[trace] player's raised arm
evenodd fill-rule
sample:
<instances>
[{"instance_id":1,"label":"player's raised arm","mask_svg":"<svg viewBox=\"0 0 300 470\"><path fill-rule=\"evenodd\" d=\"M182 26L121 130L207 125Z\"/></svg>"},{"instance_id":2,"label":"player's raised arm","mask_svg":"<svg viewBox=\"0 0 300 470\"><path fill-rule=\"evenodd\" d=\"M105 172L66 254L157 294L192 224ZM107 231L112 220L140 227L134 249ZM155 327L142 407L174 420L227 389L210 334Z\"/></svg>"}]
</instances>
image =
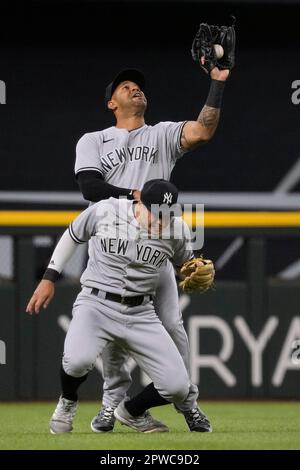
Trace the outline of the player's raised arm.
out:
<instances>
[{"instance_id":1,"label":"player's raised arm","mask_svg":"<svg viewBox=\"0 0 300 470\"><path fill-rule=\"evenodd\" d=\"M183 128L181 139L181 145L184 149L191 150L208 141L213 137L219 122L223 94L225 83L234 64L235 58L235 33L234 24L231 26L212 26L205 23L201 23L192 45L192 55L194 60L200 63L201 68L210 76L211 80L209 92L206 102L199 115L196 121L187 121ZM217 44L217 48L213 47Z\"/></svg>"},{"instance_id":2,"label":"player's raised arm","mask_svg":"<svg viewBox=\"0 0 300 470\"><path fill-rule=\"evenodd\" d=\"M196 121L187 121L183 128L181 136L181 145L184 149L191 150L195 149L201 144L208 142L213 137L219 122L222 98L226 78L222 79L212 79L209 94L206 103L202 109ZM216 76L221 77L225 77L225 73L229 71L219 71L218 69L214 69L211 73L211 77Z\"/></svg>"}]
</instances>

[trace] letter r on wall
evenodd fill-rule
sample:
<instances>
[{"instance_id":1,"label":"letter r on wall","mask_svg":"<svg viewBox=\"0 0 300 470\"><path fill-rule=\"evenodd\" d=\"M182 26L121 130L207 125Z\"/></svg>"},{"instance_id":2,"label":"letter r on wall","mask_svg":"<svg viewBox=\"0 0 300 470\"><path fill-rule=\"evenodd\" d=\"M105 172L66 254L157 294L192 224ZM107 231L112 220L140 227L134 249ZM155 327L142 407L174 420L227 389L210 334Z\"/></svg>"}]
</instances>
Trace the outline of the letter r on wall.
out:
<instances>
[{"instance_id":1,"label":"letter r on wall","mask_svg":"<svg viewBox=\"0 0 300 470\"><path fill-rule=\"evenodd\" d=\"M216 374L220 377L225 384L231 387L236 385L236 378L224 363L229 359L232 353L234 344L232 331L226 322L222 319L216 316L194 316L189 319L188 325L191 355L191 373L192 379L196 384L200 382L200 371L201 367L210 368L214 370ZM202 328L214 329L218 331L222 338L223 343L220 351L215 355L201 355L199 345L200 332Z\"/></svg>"}]
</instances>

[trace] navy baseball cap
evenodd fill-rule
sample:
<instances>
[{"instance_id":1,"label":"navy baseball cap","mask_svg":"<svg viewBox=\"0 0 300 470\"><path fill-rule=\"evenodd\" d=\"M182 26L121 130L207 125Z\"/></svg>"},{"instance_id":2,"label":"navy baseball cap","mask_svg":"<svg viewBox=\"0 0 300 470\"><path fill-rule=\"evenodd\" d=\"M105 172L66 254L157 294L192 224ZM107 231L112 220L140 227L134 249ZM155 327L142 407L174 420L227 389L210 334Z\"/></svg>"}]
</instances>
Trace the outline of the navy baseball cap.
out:
<instances>
[{"instance_id":1,"label":"navy baseball cap","mask_svg":"<svg viewBox=\"0 0 300 470\"><path fill-rule=\"evenodd\" d=\"M145 87L145 78L143 74L143 73L138 70L134 69L127 69L122 71L114 78L114 80L106 87L105 94L105 107L107 107L107 103L111 98L115 90L120 83L127 80L131 81L135 83L139 86L142 91L144 91Z\"/></svg>"},{"instance_id":2,"label":"navy baseball cap","mask_svg":"<svg viewBox=\"0 0 300 470\"><path fill-rule=\"evenodd\" d=\"M157 205L166 204L170 207L177 202L178 196L178 190L174 184L170 182L163 179L154 179L145 183L145 184L141 192L141 201L151 212L151 205L153 204ZM156 205L156 210L158 207Z\"/></svg>"}]
</instances>

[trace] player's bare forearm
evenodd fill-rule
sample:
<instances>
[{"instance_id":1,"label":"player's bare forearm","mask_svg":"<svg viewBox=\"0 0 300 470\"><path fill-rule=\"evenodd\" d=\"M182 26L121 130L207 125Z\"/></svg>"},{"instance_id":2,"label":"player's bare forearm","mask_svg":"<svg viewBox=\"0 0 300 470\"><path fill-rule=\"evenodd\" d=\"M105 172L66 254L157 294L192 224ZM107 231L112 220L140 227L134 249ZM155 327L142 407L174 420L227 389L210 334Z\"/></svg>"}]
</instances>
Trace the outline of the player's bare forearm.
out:
<instances>
[{"instance_id":1,"label":"player's bare forearm","mask_svg":"<svg viewBox=\"0 0 300 470\"><path fill-rule=\"evenodd\" d=\"M220 109L204 105L196 121L189 121L185 124L182 132L181 141L181 146L186 149L192 150L198 147L198 146L207 142L212 138L217 128L220 116Z\"/></svg>"},{"instance_id":2,"label":"player's bare forearm","mask_svg":"<svg viewBox=\"0 0 300 470\"><path fill-rule=\"evenodd\" d=\"M204 105L198 117L197 122L201 125L202 129L198 132L202 135L202 140L206 141L210 140L213 136L217 128L219 122L220 116L220 108L216 108L208 106L209 105Z\"/></svg>"},{"instance_id":3,"label":"player's bare forearm","mask_svg":"<svg viewBox=\"0 0 300 470\"><path fill-rule=\"evenodd\" d=\"M203 133L207 132L207 137L212 136L217 128L220 116L220 109L211 107L206 105L204 105L198 117L197 121L205 130L204 132L201 128L198 132L203 134Z\"/></svg>"},{"instance_id":4,"label":"player's bare forearm","mask_svg":"<svg viewBox=\"0 0 300 470\"><path fill-rule=\"evenodd\" d=\"M211 80L209 92L206 102L199 115L196 121L189 121L184 125L181 138L181 146L188 150L192 150L196 148L200 145L209 141L213 136L217 128L219 122L223 91L224 91L225 82L228 76L229 72L228 70L219 70L216 66L211 72Z\"/></svg>"}]
</instances>

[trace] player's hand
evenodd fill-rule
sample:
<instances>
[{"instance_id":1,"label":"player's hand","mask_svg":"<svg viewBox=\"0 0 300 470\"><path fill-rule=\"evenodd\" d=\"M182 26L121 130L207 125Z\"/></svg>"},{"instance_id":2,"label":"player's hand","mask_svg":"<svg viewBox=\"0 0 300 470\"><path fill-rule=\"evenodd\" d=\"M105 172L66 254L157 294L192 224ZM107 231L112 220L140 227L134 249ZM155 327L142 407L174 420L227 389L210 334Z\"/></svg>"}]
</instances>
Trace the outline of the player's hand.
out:
<instances>
[{"instance_id":1,"label":"player's hand","mask_svg":"<svg viewBox=\"0 0 300 470\"><path fill-rule=\"evenodd\" d=\"M140 201L141 192L137 190L136 189L133 193L133 196L134 200L139 201Z\"/></svg>"},{"instance_id":2,"label":"player's hand","mask_svg":"<svg viewBox=\"0 0 300 470\"><path fill-rule=\"evenodd\" d=\"M223 81L226 81L228 77L230 72L229 69L220 70L218 67L215 67L211 70L210 75L211 79Z\"/></svg>"},{"instance_id":3,"label":"player's hand","mask_svg":"<svg viewBox=\"0 0 300 470\"><path fill-rule=\"evenodd\" d=\"M55 292L55 287L53 282L48 280L42 280L37 287L32 296L26 308L26 312L30 314L36 313L38 314L42 306L45 310L47 308L53 297Z\"/></svg>"}]
</instances>

